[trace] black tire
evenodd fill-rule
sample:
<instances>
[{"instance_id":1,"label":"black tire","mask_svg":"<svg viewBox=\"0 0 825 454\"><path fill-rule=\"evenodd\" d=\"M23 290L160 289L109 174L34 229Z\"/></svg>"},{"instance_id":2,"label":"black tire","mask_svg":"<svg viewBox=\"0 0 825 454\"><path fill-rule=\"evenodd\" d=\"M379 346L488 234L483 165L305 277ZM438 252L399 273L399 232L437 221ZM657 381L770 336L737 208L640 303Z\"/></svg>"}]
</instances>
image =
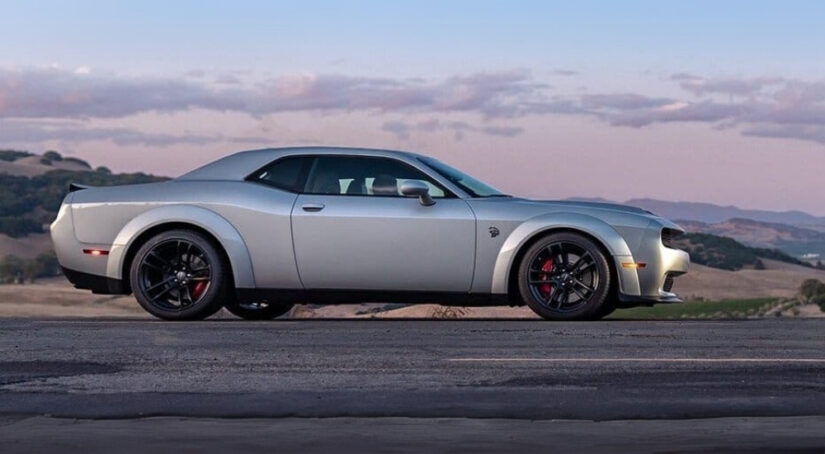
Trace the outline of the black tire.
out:
<instances>
[{"instance_id":1,"label":"black tire","mask_svg":"<svg viewBox=\"0 0 825 454\"><path fill-rule=\"evenodd\" d=\"M609 301L603 302L602 309L595 314L594 319L601 319L606 317L613 313L617 309L616 306Z\"/></svg>"},{"instance_id":2,"label":"black tire","mask_svg":"<svg viewBox=\"0 0 825 454\"><path fill-rule=\"evenodd\" d=\"M585 236L573 233L564 232L548 235L540 239L529 248L524 255L519 266L518 277L520 297L535 313L548 320L596 320L612 312L608 298L612 280L612 270L606 255L598 245Z\"/></svg>"},{"instance_id":3,"label":"black tire","mask_svg":"<svg viewBox=\"0 0 825 454\"><path fill-rule=\"evenodd\" d=\"M197 232L189 230L170 230L156 235L143 244L137 252L131 265L130 274L130 282L132 290L139 304L148 312L154 316L165 320L199 320L209 317L221 309L231 292L231 282L229 270L215 244L208 238Z\"/></svg>"},{"instance_id":4,"label":"black tire","mask_svg":"<svg viewBox=\"0 0 825 454\"><path fill-rule=\"evenodd\" d=\"M270 320L282 316L291 310L294 305L291 303L275 303L265 302L239 303L226 304L225 308L234 315L247 320Z\"/></svg>"}]
</instances>

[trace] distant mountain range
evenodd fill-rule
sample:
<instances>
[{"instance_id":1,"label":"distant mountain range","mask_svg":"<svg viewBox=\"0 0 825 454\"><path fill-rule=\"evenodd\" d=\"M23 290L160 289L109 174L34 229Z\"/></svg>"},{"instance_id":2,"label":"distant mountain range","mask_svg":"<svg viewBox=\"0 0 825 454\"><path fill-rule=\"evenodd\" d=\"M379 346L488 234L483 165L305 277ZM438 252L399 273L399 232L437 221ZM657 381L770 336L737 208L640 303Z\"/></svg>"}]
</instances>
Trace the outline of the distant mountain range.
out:
<instances>
[{"instance_id":1,"label":"distant mountain range","mask_svg":"<svg viewBox=\"0 0 825 454\"><path fill-rule=\"evenodd\" d=\"M687 220L677 220L675 221L689 232L694 233L710 234L734 239L748 246L759 248L778 249L793 256L806 259L813 262L825 258L825 233L811 229L776 223L769 223L745 219L736 218L717 223L711 224Z\"/></svg>"},{"instance_id":2,"label":"distant mountain range","mask_svg":"<svg viewBox=\"0 0 825 454\"><path fill-rule=\"evenodd\" d=\"M706 203L684 202L672 202L650 199L632 199L621 203L648 210L656 214L673 220L692 233L702 233L732 238L750 247L778 249L796 257L800 257L810 254L807 258L814 260L825 257L825 217L819 217L800 211L788 211L778 212L763 210L747 210L732 206L723 206ZM602 198L574 198L573 200L607 202L616 203Z\"/></svg>"},{"instance_id":3,"label":"distant mountain range","mask_svg":"<svg viewBox=\"0 0 825 454\"><path fill-rule=\"evenodd\" d=\"M693 202L674 202L643 198L633 199L620 203L645 209L663 217L671 219L682 219L714 224L732 219L747 219L769 223L774 223L798 226L814 226L825 229L825 217L818 217L805 212L796 210L788 211L749 210L731 206L722 206L709 203ZM594 201L616 203L616 202L600 198L573 198L569 200Z\"/></svg>"}]
</instances>

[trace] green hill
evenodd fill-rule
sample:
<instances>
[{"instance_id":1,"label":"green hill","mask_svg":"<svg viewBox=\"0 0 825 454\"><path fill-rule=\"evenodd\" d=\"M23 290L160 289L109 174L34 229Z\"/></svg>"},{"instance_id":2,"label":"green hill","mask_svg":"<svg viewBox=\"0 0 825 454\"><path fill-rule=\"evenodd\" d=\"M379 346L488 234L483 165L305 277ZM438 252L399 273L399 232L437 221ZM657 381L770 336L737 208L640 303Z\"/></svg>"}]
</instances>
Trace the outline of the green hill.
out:
<instances>
[{"instance_id":1,"label":"green hill","mask_svg":"<svg viewBox=\"0 0 825 454\"><path fill-rule=\"evenodd\" d=\"M733 271L746 268L764 269L761 259L770 259L802 266L811 267L809 263L801 261L777 249L759 248L749 247L731 238L703 233L688 233L675 242L678 247L690 253L692 262L716 268Z\"/></svg>"},{"instance_id":2,"label":"green hill","mask_svg":"<svg viewBox=\"0 0 825 454\"><path fill-rule=\"evenodd\" d=\"M41 174L29 176L0 173L0 233L13 237L19 237L34 233L46 232L47 225L54 219L61 203L68 191L69 182L103 186L145 183L164 180L164 178L141 173L114 174L102 166L92 170L88 164L75 158L64 158L55 152L48 152L35 161L38 166L50 166L54 163L60 161L73 163L77 167L85 170L66 170L59 167ZM0 160L14 163L24 159L31 159L34 155L27 152L12 150L0 150Z\"/></svg>"}]
</instances>

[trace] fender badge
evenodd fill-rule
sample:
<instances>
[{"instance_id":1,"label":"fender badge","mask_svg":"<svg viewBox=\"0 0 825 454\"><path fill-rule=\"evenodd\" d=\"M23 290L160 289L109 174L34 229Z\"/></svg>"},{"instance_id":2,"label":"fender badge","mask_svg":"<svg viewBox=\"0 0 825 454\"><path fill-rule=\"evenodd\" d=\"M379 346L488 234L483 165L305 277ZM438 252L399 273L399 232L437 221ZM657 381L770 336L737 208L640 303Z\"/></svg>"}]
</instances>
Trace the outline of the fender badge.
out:
<instances>
[{"instance_id":1,"label":"fender badge","mask_svg":"<svg viewBox=\"0 0 825 454\"><path fill-rule=\"evenodd\" d=\"M492 239L493 238L497 237L500 233L500 230L496 227L495 226L491 226L488 230Z\"/></svg>"}]
</instances>

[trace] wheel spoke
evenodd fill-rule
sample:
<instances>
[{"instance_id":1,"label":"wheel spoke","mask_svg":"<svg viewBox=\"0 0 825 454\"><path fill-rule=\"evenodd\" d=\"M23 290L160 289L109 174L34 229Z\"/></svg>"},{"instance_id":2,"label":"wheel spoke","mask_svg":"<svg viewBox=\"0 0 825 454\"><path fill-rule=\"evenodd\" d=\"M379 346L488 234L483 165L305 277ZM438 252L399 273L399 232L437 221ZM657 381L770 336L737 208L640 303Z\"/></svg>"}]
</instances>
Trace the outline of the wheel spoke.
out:
<instances>
[{"instance_id":1,"label":"wheel spoke","mask_svg":"<svg viewBox=\"0 0 825 454\"><path fill-rule=\"evenodd\" d=\"M160 292L150 299L154 302L157 301L160 297L166 294L171 291L175 287L169 286L165 288Z\"/></svg>"},{"instance_id":2,"label":"wheel spoke","mask_svg":"<svg viewBox=\"0 0 825 454\"><path fill-rule=\"evenodd\" d=\"M211 272L207 267L206 269L190 270L190 274L189 279L192 280L211 280Z\"/></svg>"},{"instance_id":3,"label":"wheel spoke","mask_svg":"<svg viewBox=\"0 0 825 454\"><path fill-rule=\"evenodd\" d=\"M588 299L577 287L573 286L571 289L580 299L580 301L584 301Z\"/></svg>"},{"instance_id":4,"label":"wheel spoke","mask_svg":"<svg viewBox=\"0 0 825 454\"><path fill-rule=\"evenodd\" d=\"M577 286L582 288L586 290L591 293L595 291L595 289L589 286L577 278L573 277L573 281L576 285Z\"/></svg>"},{"instance_id":5,"label":"wheel spoke","mask_svg":"<svg viewBox=\"0 0 825 454\"><path fill-rule=\"evenodd\" d=\"M582 270L587 268L592 263L592 258L588 252L583 253L577 260L570 268L571 273L578 273L581 266L588 265L584 268Z\"/></svg>"},{"instance_id":6,"label":"wheel spoke","mask_svg":"<svg viewBox=\"0 0 825 454\"><path fill-rule=\"evenodd\" d=\"M145 261L141 263L141 266L146 267L148 267L160 272L164 272L167 271L163 268L153 264L146 261Z\"/></svg>"},{"instance_id":7,"label":"wheel spoke","mask_svg":"<svg viewBox=\"0 0 825 454\"><path fill-rule=\"evenodd\" d=\"M568 295L567 290L557 286L550 300L551 303L555 301L557 304L554 306L558 309L562 309L560 308L568 301Z\"/></svg>"},{"instance_id":8,"label":"wheel spoke","mask_svg":"<svg viewBox=\"0 0 825 454\"><path fill-rule=\"evenodd\" d=\"M148 293L163 285L164 285L172 281L173 279L174 278L170 277L157 283L145 289L146 292Z\"/></svg>"},{"instance_id":9,"label":"wheel spoke","mask_svg":"<svg viewBox=\"0 0 825 454\"><path fill-rule=\"evenodd\" d=\"M579 268L574 274L576 275L580 275L590 268L595 266L595 262L588 262L580 266Z\"/></svg>"},{"instance_id":10,"label":"wheel spoke","mask_svg":"<svg viewBox=\"0 0 825 454\"><path fill-rule=\"evenodd\" d=\"M159 261L163 266L165 269L171 268L172 265L171 262L166 259L162 257L155 251L151 251L147 256L147 259L151 257L152 258ZM145 259L143 263L148 263Z\"/></svg>"},{"instance_id":11,"label":"wheel spoke","mask_svg":"<svg viewBox=\"0 0 825 454\"><path fill-rule=\"evenodd\" d=\"M554 300L556 295L558 292L558 287L552 285L551 289L546 298L542 296L540 299L543 306L550 307Z\"/></svg>"},{"instance_id":12,"label":"wheel spoke","mask_svg":"<svg viewBox=\"0 0 825 454\"><path fill-rule=\"evenodd\" d=\"M191 269L192 265L192 257L193 255L191 251L193 246L192 243L187 243L186 256L186 266Z\"/></svg>"},{"instance_id":13,"label":"wheel spoke","mask_svg":"<svg viewBox=\"0 0 825 454\"><path fill-rule=\"evenodd\" d=\"M561 262L559 262L562 266L566 268L568 265L569 256L563 245L559 245L560 253L559 252Z\"/></svg>"},{"instance_id":14,"label":"wheel spoke","mask_svg":"<svg viewBox=\"0 0 825 454\"><path fill-rule=\"evenodd\" d=\"M181 287L181 291L179 292L183 294L182 305L183 306L188 306L194 303L188 286L185 285Z\"/></svg>"}]
</instances>

